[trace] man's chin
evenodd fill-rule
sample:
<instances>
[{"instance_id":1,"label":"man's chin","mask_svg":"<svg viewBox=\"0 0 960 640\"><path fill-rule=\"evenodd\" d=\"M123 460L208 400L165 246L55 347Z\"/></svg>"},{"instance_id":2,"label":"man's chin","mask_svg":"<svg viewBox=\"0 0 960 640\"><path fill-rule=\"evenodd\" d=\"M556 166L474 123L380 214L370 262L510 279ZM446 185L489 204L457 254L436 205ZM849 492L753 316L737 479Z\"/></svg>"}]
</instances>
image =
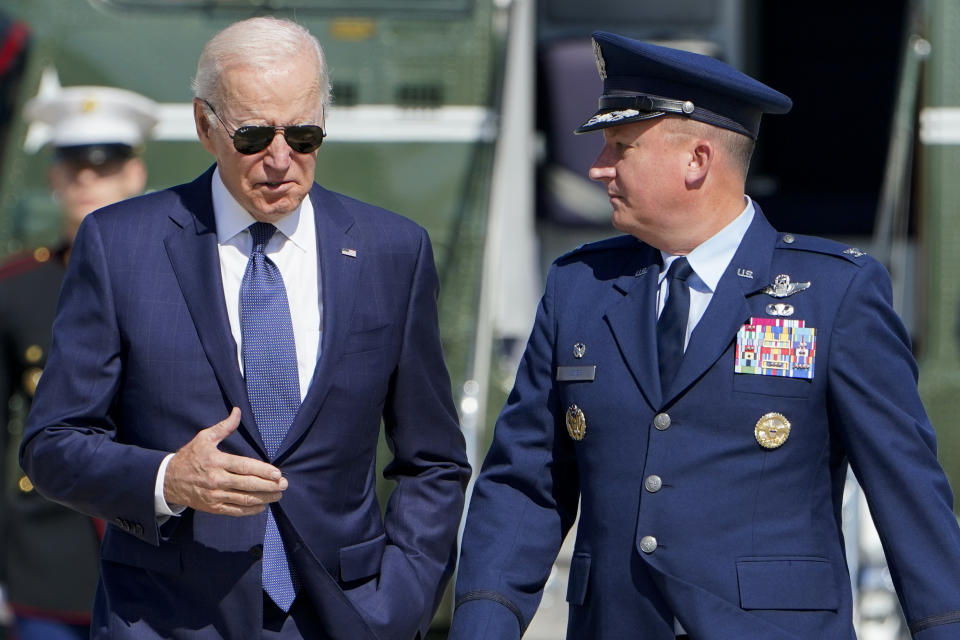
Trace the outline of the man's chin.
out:
<instances>
[{"instance_id":1,"label":"man's chin","mask_svg":"<svg viewBox=\"0 0 960 640\"><path fill-rule=\"evenodd\" d=\"M253 201L249 211L254 218L262 222L272 222L283 218L297 209L302 201L304 197L296 198L288 196L282 198L270 199L261 198Z\"/></svg>"}]
</instances>

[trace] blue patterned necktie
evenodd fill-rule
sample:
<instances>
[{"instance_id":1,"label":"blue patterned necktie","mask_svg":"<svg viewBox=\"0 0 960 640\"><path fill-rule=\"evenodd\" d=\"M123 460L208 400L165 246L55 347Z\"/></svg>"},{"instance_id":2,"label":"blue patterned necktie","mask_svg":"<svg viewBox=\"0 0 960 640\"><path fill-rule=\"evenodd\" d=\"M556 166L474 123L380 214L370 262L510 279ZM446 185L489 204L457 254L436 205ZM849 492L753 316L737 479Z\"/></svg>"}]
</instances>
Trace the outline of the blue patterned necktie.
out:
<instances>
[{"instance_id":1,"label":"blue patterned necktie","mask_svg":"<svg viewBox=\"0 0 960 640\"><path fill-rule=\"evenodd\" d=\"M242 356L248 395L256 422L271 460L275 456L301 404L295 344L286 290L278 267L264 253L266 246L276 229L272 224L258 222L248 227L254 243L240 289L240 316ZM291 571L283 544L271 508L268 506L263 555L263 588L281 610L288 611L296 595L295 576Z\"/></svg>"},{"instance_id":2,"label":"blue patterned necktie","mask_svg":"<svg viewBox=\"0 0 960 640\"><path fill-rule=\"evenodd\" d=\"M684 354L684 344L688 319L690 298L687 280L693 271L685 257L678 257L671 265L666 276L668 283L668 297L657 324L658 360L662 391L665 392L675 376Z\"/></svg>"}]
</instances>

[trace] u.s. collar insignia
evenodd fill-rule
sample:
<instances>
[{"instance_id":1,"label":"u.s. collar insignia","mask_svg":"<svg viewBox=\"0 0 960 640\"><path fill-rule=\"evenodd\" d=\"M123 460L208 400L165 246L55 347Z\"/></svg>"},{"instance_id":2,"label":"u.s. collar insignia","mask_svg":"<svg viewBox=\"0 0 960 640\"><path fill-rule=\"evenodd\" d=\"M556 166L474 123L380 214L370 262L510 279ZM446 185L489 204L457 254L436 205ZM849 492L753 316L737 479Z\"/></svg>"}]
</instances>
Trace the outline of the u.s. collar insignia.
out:
<instances>
[{"instance_id":1,"label":"u.s. collar insignia","mask_svg":"<svg viewBox=\"0 0 960 640\"><path fill-rule=\"evenodd\" d=\"M566 415L566 427L571 438L576 441L580 441L584 438L586 429L586 420L583 412L575 403L568 408Z\"/></svg>"},{"instance_id":2,"label":"u.s. collar insignia","mask_svg":"<svg viewBox=\"0 0 960 640\"><path fill-rule=\"evenodd\" d=\"M757 441L763 448L770 449L778 448L784 444L789 436L791 428L790 422L780 413L771 412L762 416L755 425L755 436Z\"/></svg>"},{"instance_id":3,"label":"u.s. collar insignia","mask_svg":"<svg viewBox=\"0 0 960 640\"><path fill-rule=\"evenodd\" d=\"M842 252L845 254L850 255L855 258L861 257L867 253L857 248L853 247L849 247Z\"/></svg>"},{"instance_id":4,"label":"u.s. collar insignia","mask_svg":"<svg viewBox=\"0 0 960 640\"><path fill-rule=\"evenodd\" d=\"M767 286L762 292L776 298L784 298L807 289L811 286L811 282L791 282L788 274L779 274L774 280L773 284Z\"/></svg>"},{"instance_id":5,"label":"u.s. collar insignia","mask_svg":"<svg viewBox=\"0 0 960 640\"><path fill-rule=\"evenodd\" d=\"M607 76L606 72L605 63L599 43L595 40L593 40L593 47L595 55L595 59L598 72L601 81L606 80Z\"/></svg>"}]
</instances>

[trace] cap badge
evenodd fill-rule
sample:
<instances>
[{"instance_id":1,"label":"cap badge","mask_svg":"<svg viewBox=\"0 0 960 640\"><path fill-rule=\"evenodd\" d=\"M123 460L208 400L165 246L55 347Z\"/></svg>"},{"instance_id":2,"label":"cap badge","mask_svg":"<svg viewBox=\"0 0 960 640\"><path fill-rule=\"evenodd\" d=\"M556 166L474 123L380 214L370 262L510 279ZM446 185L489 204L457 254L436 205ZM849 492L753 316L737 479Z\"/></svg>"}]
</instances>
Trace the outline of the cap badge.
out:
<instances>
[{"instance_id":1,"label":"cap badge","mask_svg":"<svg viewBox=\"0 0 960 640\"><path fill-rule=\"evenodd\" d=\"M96 110L98 106L97 101L89 98L82 101L80 107L80 111L83 113L90 113Z\"/></svg>"},{"instance_id":2,"label":"cap badge","mask_svg":"<svg viewBox=\"0 0 960 640\"><path fill-rule=\"evenodd\" d=\"M594 39L593 45L598 73L601 80L606 80L607 76L606 71L606 65L603 57L601 48L598 42Z\"/></svg>"},{"instance_id":3,"label":"cap badge","mask_svg":"<svg viewBox=\"0 0 960 640\"><path fill-rule=\"evenodd\" d=\"M583 412L575 403L568 408L566 415L566 427L571 438L576 441L580 441L584 438L586 429L586 420Z\"/></svg>"},{"instance_id":4,"label":"cap badge","mask_svg":"<svg viewBox=\"0 0 960 640\"><path fill-rule=\"evenodd\" d=\"M582 358L585 354L586 350L586 346L581 342L577 342L573 347L573 354L574 358L578 359Z\"/></svg>"},{"instance_id":5,"label":"cap badge","mask_svg":"<svg viewBox=\"0 0 960 640\"><path fill-rule=\"evenodd\" d=\"M768 315L779 317L788 317L793 315L794 311L794 307L790 304L778 302L779 303L771 303L766 306L766 311Z\"/></svg>"},{"instance_id":6,"label":"cap badge","mask_svg":"<svg viewBox=\"0 0 960 640\"><path fill-rule=\"evenodd\" d=\"M807 289L811 286L811 282L791 282L789 274L780 274L775 278L773 283L765 288L762 292L777 298L784 298Z\"/></svg>"},{"instance_id":7,"label":"cap badge","mask_svg":"<svg viewBox=\"0 0 960 640\"><path fill-rule=\"evenodd\" d=\"M791 426L790 422L780 413L771 412L762 416L755 425L755 437L760 446L766 449L775 449L783 445L789 437Z\"/></svg>"}]
</instances>

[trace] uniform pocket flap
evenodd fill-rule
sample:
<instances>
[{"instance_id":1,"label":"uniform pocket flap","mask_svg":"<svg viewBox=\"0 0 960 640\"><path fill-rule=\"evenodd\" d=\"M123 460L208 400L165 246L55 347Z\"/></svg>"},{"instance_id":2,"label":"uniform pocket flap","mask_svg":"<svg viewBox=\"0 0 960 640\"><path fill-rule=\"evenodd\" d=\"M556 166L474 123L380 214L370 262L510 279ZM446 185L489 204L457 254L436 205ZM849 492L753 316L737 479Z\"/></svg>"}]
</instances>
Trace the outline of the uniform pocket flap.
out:
<instances>
[{"instance_id":1,"label":"uniform pocket flap","mask_svg":"<svg viewBox=\"0 0 960 640\"><path fill-rule=\"evenodd\" d=\"M341 580L348 582L373 576L379 573L382 559L386 544L386 537L384 533L376 538L340 549L339 554Z\"/></svg>"},{"instance_id":2,"label":"uniform pocket flap","mask_svg":"<svg viewBox=\"0 0 960 640\"><path fill-rule=\"evenodd\" d=\"M572 558L569 574L569 579L566 599L569 604L576 605L582 605L585 600L588 585L591 562L591 556L583 553L575 553Z\"/></svg>"},{"instance_id":3,"label":"uniform pocket flap","mask_svg":"<svg viewBox=\"0 0 960 640\"><path fill-rule=\"evenodd\" d=\"M737 560L737 569L740 597L740 605L744 609L793 610L837 610L839 598L832 566L826 558L810 557L756 557Z\"/></svg>"}]
</instances>

